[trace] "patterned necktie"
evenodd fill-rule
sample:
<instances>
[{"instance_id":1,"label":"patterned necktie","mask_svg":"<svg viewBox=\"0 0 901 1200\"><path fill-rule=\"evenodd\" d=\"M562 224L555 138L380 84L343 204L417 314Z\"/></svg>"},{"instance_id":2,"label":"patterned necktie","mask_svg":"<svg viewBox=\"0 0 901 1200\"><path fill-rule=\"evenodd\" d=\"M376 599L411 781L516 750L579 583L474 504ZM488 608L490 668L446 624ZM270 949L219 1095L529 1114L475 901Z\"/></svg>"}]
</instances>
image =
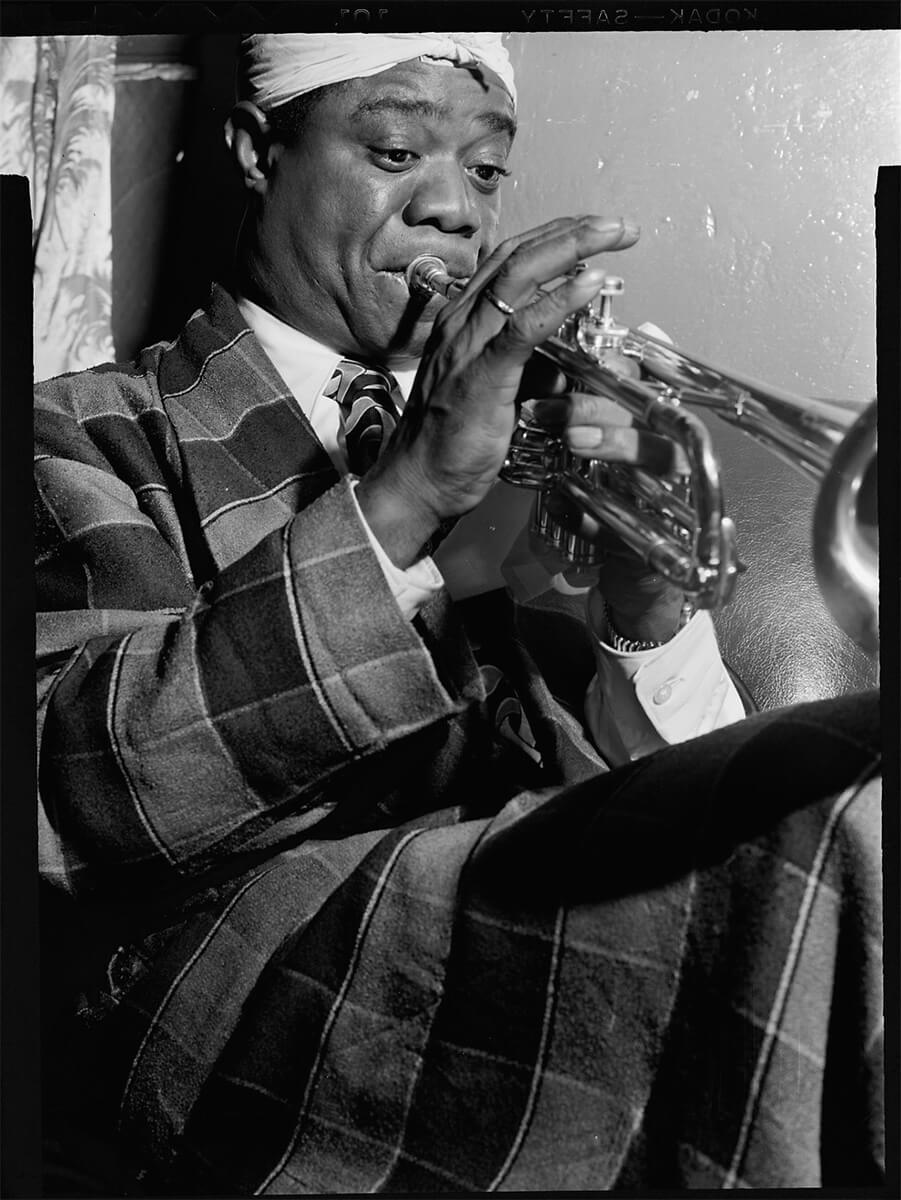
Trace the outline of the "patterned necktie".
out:
<instances>
[{"instance_id":1,"label":"patterned necktie","mask_svg":"<svg viewBox=\"0 0 901 1200\"><path fill-rule=\"evenodd\" d=\"M392 392L397 393L397 382L389 373L365 367L354 361L345 359L339 363L323 394L338 403L342 413L349 472L360 477L372 466L394 429L399 418L399 412L392 398Z\"/></svg>"}]
</instances>

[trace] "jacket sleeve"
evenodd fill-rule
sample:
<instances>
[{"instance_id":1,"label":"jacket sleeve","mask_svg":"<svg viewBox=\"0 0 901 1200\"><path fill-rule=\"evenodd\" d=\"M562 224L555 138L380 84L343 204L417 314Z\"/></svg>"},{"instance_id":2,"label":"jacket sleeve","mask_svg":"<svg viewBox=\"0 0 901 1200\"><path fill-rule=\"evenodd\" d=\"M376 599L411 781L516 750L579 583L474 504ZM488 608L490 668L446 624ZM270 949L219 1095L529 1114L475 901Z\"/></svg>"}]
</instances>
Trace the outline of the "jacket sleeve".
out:
<instances>
[{"instance_id":1,"label":"jacket sleeve","mask_svg":"<svg viewBox=\"0 0 901 1200\"><path fill-rule=\"evenodd\" d=\"M322 813L326 786L344 766L467 706L470 686L452 668L446 672L401 613L373 553L347 483L340 482L197 590L188 580L178 539L161 516L162 492L154 489L151 508L73 428L68 452L39 452L36 473L39 597L39 771L42 861L45 875L69 890L82 891L190 874L242 849L287 814L307 814L311 825Z\"/></svg>"}]
</instances>

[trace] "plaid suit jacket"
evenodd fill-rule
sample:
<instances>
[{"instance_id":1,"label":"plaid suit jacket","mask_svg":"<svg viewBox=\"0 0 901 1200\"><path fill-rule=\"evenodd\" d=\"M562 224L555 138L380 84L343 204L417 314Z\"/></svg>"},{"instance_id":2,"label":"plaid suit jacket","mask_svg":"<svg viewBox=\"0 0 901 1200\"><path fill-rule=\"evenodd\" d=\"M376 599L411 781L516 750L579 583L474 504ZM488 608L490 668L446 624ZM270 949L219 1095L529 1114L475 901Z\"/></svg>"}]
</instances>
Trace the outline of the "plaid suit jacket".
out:
<instances>
[{"instance_id":1,"label":"plaid suit jacket","mask_svg":"<svg viewBox=\"0 0 901 1200\"><path fill-rule=\"evenodd\" d=\"M608 1188L619 1182L672 1186L865 1184L881 1176L877 713L874 696L755 719L609 774L537 666L560 652L547 623L492 606L479 631L521 696L543 758L540 766L497 745L471 640L447 602L435 601L412 626L400 616L344 484L226 293L218 289L173 344L150 348L132 366L100 368L40 385L36 406L41 840L43 877L74 897L77 1012L61 1014L49 1105L53 1168L69 1184L151 1194ZM813 766L786 786L784 763L801 745ZM841 1118L849 1095L859 1114L853 1130Z\"/></svg>"},{"instance_id":2,"label":"plaid suit jacket","mask_svg":"<svg viewBox=\"0 0 901 1200\"><path fill-rule=\"evenodd\" d=\"M342 802L365 808L359 792L393 811L440 807L472 789L461 777L480 738L468 714L484 697L481 677L460 623L445 600L433 604L415 628L402 617L373 555L347 488L227 294L216 288L209 313L196 313L174 345L154 346L131 367L102 368L50 381L38 389L36 467L42 752L44 871L77 892L142 879L151 887L310 828ZM578 746L571 770L599 762L576 725L568 721Z\"/></svg>"}]
</instances>

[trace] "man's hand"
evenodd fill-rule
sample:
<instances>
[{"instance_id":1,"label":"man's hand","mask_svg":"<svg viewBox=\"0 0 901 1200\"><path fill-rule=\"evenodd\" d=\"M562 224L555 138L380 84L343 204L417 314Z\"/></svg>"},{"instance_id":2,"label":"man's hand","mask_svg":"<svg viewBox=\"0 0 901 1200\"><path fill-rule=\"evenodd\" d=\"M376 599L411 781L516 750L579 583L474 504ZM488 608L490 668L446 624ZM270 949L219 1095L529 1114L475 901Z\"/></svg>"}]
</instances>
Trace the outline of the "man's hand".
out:
<instances>
[{"instance_id":1,"label":"man's hand","mask_svg":"<svg viewBox=\"0 0 901 1200\"><path fill-rule=\"evenodd\" d=\"M616 632L629 640L665 642L678 630L684 594L652 569L612 531L600 527L589 516L552 497L547 501L550 512L567 529L596 542L602 550L603 562L575 580L561 556L555 564L574 582L594 582L607 607L609 620ZM559 436L571 453L578 457L642 468L670 480L689 469L682 448L670 440L635 426L627 411L606 397L578 393L558 395L537 400L528 406L535 419ZM549 566L547 552L536 545L535 551Z\"/></svg>"},{"instance_id":2,"label":"man's hand","mask_svg":"<svg viewBox=\"0 0 901 1200\"><path fill-rule=\"evenodd\" d=\"M635 225L619 218L586 217L561 219L504 243L483 263L462 292L440 312L427 345L412 394L390 444L359 485L356 495L370 528L393 561L403 568L413 562L441 521L464 514L476 506L494 482L504 461L516 422L521 376L533 349L555 333L566 316L584 306L596 294L606 276L604 270L592 267L570 276L578 263L599 253L627 248L635 243L640 233ZM492 298L515 310L512 316L498 309Z\"/></svg>"}]
</instances>

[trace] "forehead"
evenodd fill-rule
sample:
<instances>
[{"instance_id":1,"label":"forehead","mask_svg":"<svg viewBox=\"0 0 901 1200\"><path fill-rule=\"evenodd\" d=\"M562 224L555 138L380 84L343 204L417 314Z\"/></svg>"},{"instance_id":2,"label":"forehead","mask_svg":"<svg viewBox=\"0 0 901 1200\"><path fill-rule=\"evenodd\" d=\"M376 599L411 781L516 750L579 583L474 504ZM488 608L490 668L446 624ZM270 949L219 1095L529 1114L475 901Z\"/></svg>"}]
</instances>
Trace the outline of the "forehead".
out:
<instances>
[{"instance_id":1,"label":"forehead","mask_svg":"<svg viewBox=\"0 0 901 1200\"><path fill-rule=\"evenodd\" d=\"M494 72L480 66L465 67L447 63L432 63L416 60L401 64L370 77L351 80L328 98L329 116L356 125L362 125L381 116L417 118L434 125L464 123L486 133L498 132L513 137L515 127L512 100Z\"/></svg>"}]
</instances>

